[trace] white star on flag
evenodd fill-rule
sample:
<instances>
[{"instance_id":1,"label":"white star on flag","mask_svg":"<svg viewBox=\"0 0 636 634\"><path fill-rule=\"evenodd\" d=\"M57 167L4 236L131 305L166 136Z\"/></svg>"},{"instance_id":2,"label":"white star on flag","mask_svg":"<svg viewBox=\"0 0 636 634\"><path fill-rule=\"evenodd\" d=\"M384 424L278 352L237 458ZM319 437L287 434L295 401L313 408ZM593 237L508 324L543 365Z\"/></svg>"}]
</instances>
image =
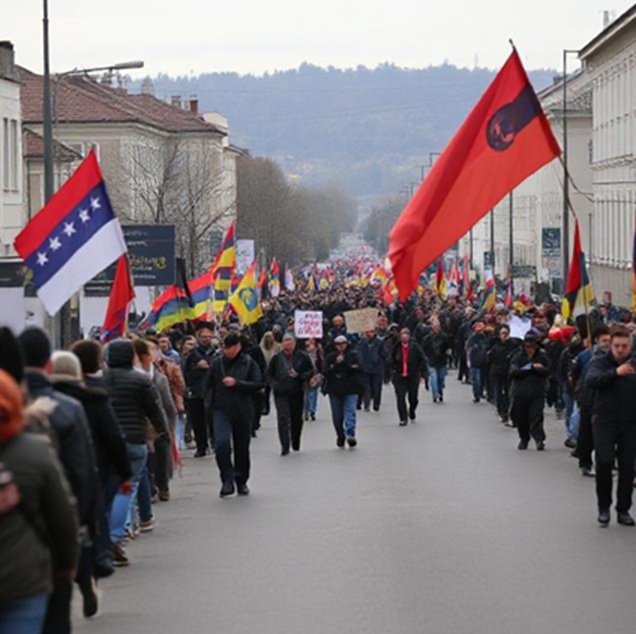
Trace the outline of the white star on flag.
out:
<instances>
[{"instance_id":1,"label":"white star on flag","mask_svg":"<svg viewBox=\"0 0 636 634\"><path fill-rule=\"evenodd\" d=\"M70 222L66 223L65 221L63 231L69 238L72 234L76 233L76 229L74 227L74 222Z\"/></svg>"},{"instance_id":2,"label":"white star on flag","mask_svg":"<svg viewBox=\"0 0 636 634\"><path fill-rule=\"evenodd\" d=\"M81 209L79 215L80 220L84 223L88 222L90 219L88 209Z\"/></svg>"},{"instance_id":3,"label":"white star on flag","mask_svg":"<svg viewBox=\"0 0 636 634\"><path fill-rule=\"evenodd\" d=\"M54 252L61 248L61 244L58 236L53 238L49 239L50 247L50 249Z\"/></svg>"},{"instance_id":4,"label":"white star on flag","mask_svg":"<svg viewBox=\"0 0 636 634\"><path fill-rule=\"evenodd\" d=\"M92 198L91 196L91 203L90 203L93 210L96 210L101 208L101 204L100 203L99 198Z\"/></svg>"},{"instance_id":5,"label":"white star on flag","mask_svg":"<svg viewBox=\"0 0 636 634\"><path fill-rule=\"evenodd\" d=\"M38 263L40 266L44 266L48 261L48 256L47 258L46 252L42 253L38 252L37 257Z\"/></svg>"}]
</instances>

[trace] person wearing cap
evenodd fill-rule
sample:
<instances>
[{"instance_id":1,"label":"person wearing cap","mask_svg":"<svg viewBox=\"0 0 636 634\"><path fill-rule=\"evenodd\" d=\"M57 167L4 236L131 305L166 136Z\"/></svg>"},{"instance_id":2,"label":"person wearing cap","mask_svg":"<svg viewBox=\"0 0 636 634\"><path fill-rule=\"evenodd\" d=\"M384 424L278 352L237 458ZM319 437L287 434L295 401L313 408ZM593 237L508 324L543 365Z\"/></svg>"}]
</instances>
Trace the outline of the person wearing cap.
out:
<instances>
[{"instance_id":1,"label":"person wearing cap","mask_svg":"<svg viewBox=\"0 0 636 634\"><path fill-rule=\"evenodd\" d=\"M313 376L313 367L310 357L304 352L297 349L295 337L290 333L286 333L283 337L281 351L273 356L268 366L266 374L267 382L272 386L277 413L277 422L282 456L289 455L290 447L295 451L300 451L303 422L304 392L304 384Z\"/></svg>"},{"instance_id":2,"label":"person wearing cap","mask_svg":"<svg viewBox=\"0 0 636 634\"><path fill-rule=\"evenodd\" d=\"M327 355L325 361L326 392L329 396L333 423L337 437L337 446L342 449L346 442L352 449L357 445L356 430L356 401L363 388L359 358L355 351L350 348L347 338L343 335L339 335L334 340L335 350Z\"/></svg>"},{"instance_id":3,"label":"person wearing cap","mask_svg":"<svg viewBox=\"0 0 636 634\"><path fill-rule=\"evenodd\" d=\"M212 418L214 423L215 455L222 483L220 497L224 498L233 495L236 490L240 496L249 495L248 481L250 476L250 444L254 414L254 397L263 387L263 377L256 362L243 351L241 335L236 331L230 331L223 340L223 352L212 360L210 368L205 380L204 391L207 406L212 412Z\"/></svg>"},{"instance_id":4,"label":"person wearing cap","mask_svg":"<svg viewBox=\"0 0 636 634\"><path fill-rule=\"evenodd\" d=\"M544 412L546 383L549 372L549 362L545 354L540 349L538 340L531 331L525 335L522 349L513 356L510 367L512 405L510 415L513 425L518 429L519 441L518 449L523 450L527 449L531 437L535 440L537 451L545 450Z\"/></svg>"},{"instance_id":5,"label":"person wearing cap","mask_svg":"<svg viewBox=\"0 0 636 634\"><path fill-rule=\"evenodd\" d=\"M398 343L394 346L391 355L392 378L397 400L397 404L400 426L406 426L409 420L415 421L418 402L419 385L428 370L425 356L420 346L411 340L411 334L408 328L403 328L400 332Z\"/></svg>"},{"instance_id":6,"label":"person wearing cap","mask_svg":"<svg viewBox=\"0 0 636 634\"><path fill-rule=\"evenodd\" d=\"M197 345L186 359L184 373L187 390L186 405L187 416L194 432L196 445L195 459L206 456L209 452L210 444L213 444L213 428L210 412L205 409L204 392L203 388L205 379L213 357L217 352L217 348L212 345L214 330L212 324L201 322L197 327L196 337Z\"/></svg>"},{"instance_id":7,"label":"person wearing cap","mask_svg":"<svg viewBox=\"0 0 636 634\"><path fill-rule=\"evenodd\" d=\"M49 597L54 588L53 579L62 579L70 586L75 574L79 554L78 523L75 506L68 483L47 437L38 434L24 433L25 417L22 392L13 377L0 369L0 497L3 501L0 517L0 559L3 563L0 578L0 631L8 633L40 634L43 630ZM70 631L60 628L57 632Z\"/></svg>"},{"instance_id":8,"label":"person wearing cap","mask_svg":"<svg viewBox=\"0 0 636 634\"><path fill-rule=\"evenodd\" d=\"M485 331L485 324L479 320L473 327L473 333L468 340L466 345L468 361L473 394L473 403L479 403L483 397L485 384L487 363L488 363L487 356L489 344Z\"/></svg>"}]
</instances>

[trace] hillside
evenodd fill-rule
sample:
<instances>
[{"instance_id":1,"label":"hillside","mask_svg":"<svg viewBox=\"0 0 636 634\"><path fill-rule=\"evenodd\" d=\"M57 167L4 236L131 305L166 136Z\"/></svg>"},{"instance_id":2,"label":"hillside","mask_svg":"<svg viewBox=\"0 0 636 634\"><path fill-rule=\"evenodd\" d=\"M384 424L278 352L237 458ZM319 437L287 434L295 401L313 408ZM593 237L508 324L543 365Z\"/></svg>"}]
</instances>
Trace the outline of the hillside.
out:
<instances>
[{"instance_id":1,"label":"hillside","mask_svg":"<svg viewBox=\"0 0 636 634\"><path fill-rule=\"evenodd\" d=\"M345 70L303 64L297 69L256 76L231 73L213 73L190 77L172 77L161 75L153 79L155 94L164 100L178 94L185 98L197 96L202 111L220 111L229 118L233 143L249 148L253 153L275 157L290 174L299 176L308 183L338 180L358 197L397 192L404 185L419 179L419 165L428 162L428 153L441 150L493 77L495 72L487 69L463 69L448 65L418 69L404 69L388 64L372 69L361 67ZM536 89L540 89L552 82L554 71L541 70L530 73ZM138 83L128 87L139 90Z\"/></svg>"}]
</instances>

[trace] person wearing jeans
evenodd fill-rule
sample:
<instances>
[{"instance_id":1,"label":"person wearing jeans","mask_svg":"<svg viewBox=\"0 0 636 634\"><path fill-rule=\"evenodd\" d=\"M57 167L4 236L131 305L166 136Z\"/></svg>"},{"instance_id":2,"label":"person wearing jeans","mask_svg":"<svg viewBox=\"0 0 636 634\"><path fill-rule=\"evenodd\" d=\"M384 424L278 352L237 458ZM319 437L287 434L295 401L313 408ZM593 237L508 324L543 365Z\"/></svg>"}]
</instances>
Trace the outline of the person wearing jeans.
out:
<instances>
[{"instance_id":1,"label":"person wearing jeans","mask_svg":"<svg viewBox=\"0 0 636 634\"><path fill-rule=\"evenodd\" d=\"M6 604L0 605L0 634L40 634L41 632L47 610L48 598L48 593L40 593L33 596L26 598L14 600Z\"/></svg>"},{"instance_id":2,"label":"person wearing jeans","mask_svg":"<svg viewBox=\"0 0 636 634\"><path fill-rule=\"evenodd\" d=\"M120 488L113 501L110 518L110 531L111 539L116 545L124 539L126 531L126 525L131 512L132 506L137 498L139 487L146 465L148 453L148 449L145 442L141 444L127 443L127 448L132 470L132 476L129 487Z\"/></svg>"},{"instance_id":3,"label":"person wearing jeans","mask_svg":"<svg viewBox=\"0 0 636 634\"><path fill-rule=\"evenodd\" d=\"M431 321L431 332L425 336L422 342L422 348L427 360L433 402L438 403L443 402L445 385L445 381L448 371L448 360L451 349L451 339L443 332L438 318L434 317Z\"/></svg>"},{"instance_id":4,"label":"person wearing jeans","mask_svg":"<svg viewBox=\"0 0 636 634\"><path fill-rule=\"evenodd\" d=\"M335 351L327 355L325 363L326 390L329 396L332 413L332 419L337 439L337 446L342 449L346 443L352 448L357 445L356 428L356 405L358 396L362 389L361 376L361 369L357 353L350 349L348 341L344 335L339 335L334 339Z\"/></svg>"},{"instance_id":5,"label":"person wearing jeans","mask_svg":"<svg viewBox=\"0 0 636 634\"><path fill-rule=\"evenodd\" d=\"M445 382L448 372L447 366L443 366L437 367L429 366L429 373L431 385L431 389L434 402L443 402L443 398L445 386Z\"/></svg>"},{"instance_id":6,"label":"person wearing jeans","mask_svg":"<svg viewBox=\"0 0 636 634\"><path fill-rule=\"evenodd\" d=\"M388 352L383 340L377 337L375 330L371 330L366 332L364 336L360 341L356 350L361 366L364 391L361 398L366 412L370 411L371 403L373 406L373 410L377 412L380 408L382 392L384 370L385 364L388 358Z\"/></svg>"}]
</instances>

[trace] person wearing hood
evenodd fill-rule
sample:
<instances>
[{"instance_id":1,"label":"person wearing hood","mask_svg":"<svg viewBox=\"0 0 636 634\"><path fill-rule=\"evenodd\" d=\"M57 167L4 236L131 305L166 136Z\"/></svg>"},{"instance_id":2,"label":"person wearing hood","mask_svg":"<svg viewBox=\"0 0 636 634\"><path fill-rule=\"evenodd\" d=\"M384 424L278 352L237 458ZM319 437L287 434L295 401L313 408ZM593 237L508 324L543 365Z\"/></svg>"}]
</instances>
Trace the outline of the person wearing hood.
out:
<instances>
[{"instance_id":1,"label":"person wearing hood","mask_svg":"<svg viewBox=\"0 0 636 634\"><path fill-rule=\"evenodd\" d=\"M60 464L47 438L38 434L24 433L25 417L22 391L12 376L0 369L0 524L0 559L3 563L0 578L0 633L5 634L42 634L49 598L53 588L53 578L64 579L69 586L75 576L78 557L78 523L74 500ZM67 629L59 628L57 632L70 631L70 621Z\"/></svg>"},{"instance_id":2,"label":"person wearing hood","mask_svg":"<svg viewBox=\"0 0 636 634\"><path fill-rule=\"evenodd\" d=\"M79 402L55 389L50 379L52 369L50 341L45 332L36 326L24 330L18 338L23 352L29 397L34 400L44 396L55 402L55 408L50 412L48 419L65 473L77 503L80 524L83 535L94 533L97 519L97 505L99 497L96 463L91 435L84 410ZM71 611L72 581L64 578L57 578L49 601L43 634L64 634L71 630Z\"/></svg>"},{"instance_id":3,"label":"person wearing hood","mask_svg":"<svg viewBox=\"0 0 636 634\"><path fill-rule=\"evenodd\" d=\"M518 449L523 450L527 449L531 436L535 441L537 450L541 451L545 449L544 413L546 382L549 372L549 362L546 356L541 350L535 335L529 333L525 336L522 349L513 356L510 365L510 375L512 382L511 393L512 403L510 415L514 426L517 428L520 439Z\"/></svg>"},{"instance_id":4,"label":"person wearing hood","mask_svg":"<svg viewBox=\"0 0 636 634\"><path fill-rule=\"evenodd\" d=\"M138 487L146 465L148 450L146 442L147 424L148 419L157 435L168 435L167 424L163 413L159 405L159 396L149 376L134 369L135 352L131 341L120 339L109 343L107 351L107 368L104 378L106 388L110 396L113 407L125 438L132 472L130 486L121 487L113 502L110 520L110 532L114 547L114 564L118 566L126 565L130 563L122 544L125 536L126 525L133 503L137 497Z\"/></svg>"},{"instance_id":5,"label":"person wearing hood","mask_svg":"<svg viewBox=\"0 0 636 634\"><path fill-rule=\"evenodd\" d=\"M107 392L104 388L90 387L83 384L80 361L72 352L57 351L52 354L52 371L51 380L56 390L73 398L82 404L89 424L97 461L99 484L99 492L103 491L105 484L112 473L116 473L121 483L129 480L131 476L130 464L124 439L111 406ZM93 546L96 541L96 534L92 534L89 539L85 539L81 555L80 564L76 581L82 593L84 604L84 614L87 618L93 616L98 611L98 602L93 577L109 576L113 572L112 559L104 557L97 566L93 566ZM97 507L97 521L100 529L107 528L107 514L111 510L104 507L103 497L99 497Z\"/></svg>"}]
</instances>

